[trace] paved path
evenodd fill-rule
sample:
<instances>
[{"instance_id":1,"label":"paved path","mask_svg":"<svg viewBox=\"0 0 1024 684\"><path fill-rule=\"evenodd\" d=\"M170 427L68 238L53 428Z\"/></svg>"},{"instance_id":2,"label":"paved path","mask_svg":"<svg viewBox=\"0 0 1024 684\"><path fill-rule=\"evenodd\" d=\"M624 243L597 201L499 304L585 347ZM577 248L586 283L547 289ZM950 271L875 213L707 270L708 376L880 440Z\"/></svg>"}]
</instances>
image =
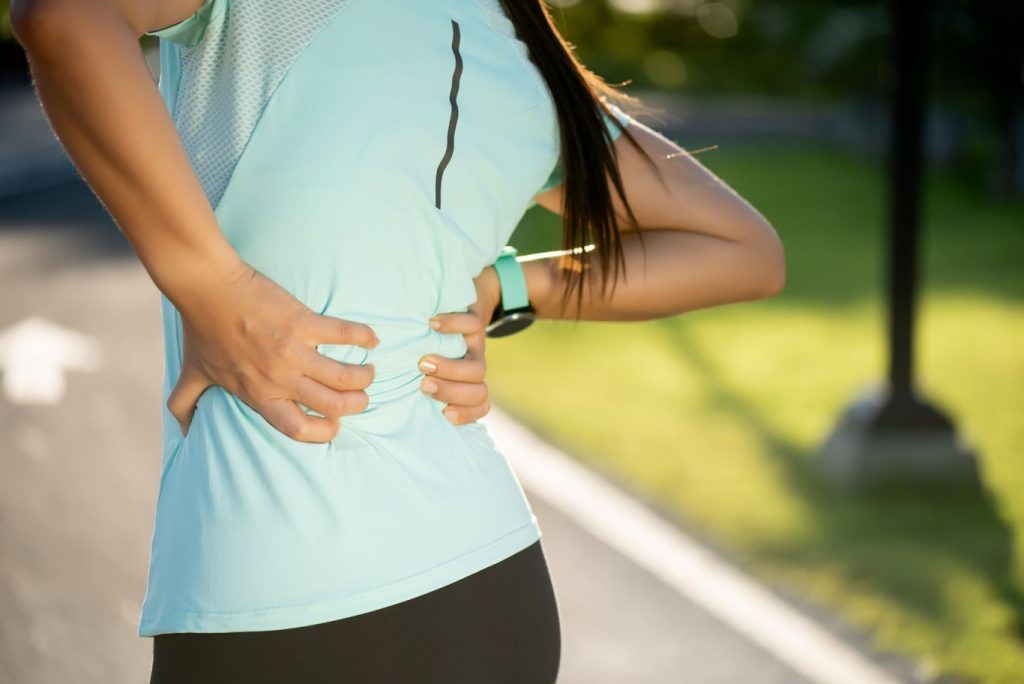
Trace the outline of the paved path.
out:
<instances>
[{"instance_id":1,"label":"paved path","mask_svg":"<svg viewBox=\"0 0 1024 684\"><path fill-rule=\"evenodd\" d=\"M144 588L159 466L161 356L158 292L90 192L75 182L0 203L0 331L32 314L100 339L104 363L96 374L69 372L65 399L57 406L13 405L0 393L0 603L0 683L29 684L143 682L147 671L150 643L136 637L135 629Z\"/></svg>"}]
</instances>

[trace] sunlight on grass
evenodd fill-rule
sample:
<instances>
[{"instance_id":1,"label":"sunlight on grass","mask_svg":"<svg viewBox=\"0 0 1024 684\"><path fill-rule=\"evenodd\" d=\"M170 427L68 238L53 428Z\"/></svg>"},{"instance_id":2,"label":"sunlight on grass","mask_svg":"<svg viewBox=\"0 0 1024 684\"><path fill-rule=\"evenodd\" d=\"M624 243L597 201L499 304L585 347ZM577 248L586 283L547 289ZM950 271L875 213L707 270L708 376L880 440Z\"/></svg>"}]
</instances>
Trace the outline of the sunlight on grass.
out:
<instances>
[{"instance_id":1,"label":"sunlight on grass","mask_svg":"<svg viewBox=\"0 0 1024 684\"><path fill-rule=\"evenodd\" d=\"M1024 249L1023 207L991 207L943 178L933 180L928 202L917 365L919 388L954 419L980 453L985 485L984 495L908 493L859 497L837 497L818 476L813 455L842 410L865 385L883 380L886 370L882 254L882 186L877 167L818 148L770 148L701 158L771 218L786 245L789 275L785 293L771 300L741 303L638 324L542 321L520 336L488 342L488 382L495 402L586 463L678 514L688 527L721 542L755 575L832 607L872 635L878 647L910 654L926 669L990 683L1020 681L1024 666L1024 564L1019 555L1024 546L1024 355L1024 281L1018 261ZM551 219L533 213L515 237L523 252L557 246Z\"/></svg>"}]
</instances>

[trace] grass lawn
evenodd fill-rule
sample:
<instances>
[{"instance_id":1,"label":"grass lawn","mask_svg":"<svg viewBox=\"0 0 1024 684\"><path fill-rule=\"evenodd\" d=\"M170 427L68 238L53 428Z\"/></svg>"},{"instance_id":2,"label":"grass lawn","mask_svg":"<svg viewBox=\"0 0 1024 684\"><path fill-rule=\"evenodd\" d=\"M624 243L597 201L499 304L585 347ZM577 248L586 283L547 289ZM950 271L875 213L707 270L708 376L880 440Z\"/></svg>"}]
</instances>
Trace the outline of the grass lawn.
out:
<instances>
[{"instance_id":1,"label":"grass lawn","mask_svg":"<svg viewBox=\"0 0 1024 684\"><path fill-rule=\"evenodd\" d=\"M952 675L978 682L1024 682L1024 416L1024 205L997 206L945 177L929 178L924 216L926 223L917 364L919 389L953 415L980 455L985 491L980 495L905 493L859 497L838 497L817 475L813 455L843 409L866 384L883 380L886 364L883 295L884 180L879 165L815 146L726 146L698 157L764 212L784 239L789 269L786 290L775 299L729 305L641 323L542 321L520 336L488 342L488 381L493 401L583 461L678 516L691 530L721 544L742 567L772 585L829 607L869 634L878 648L911 655L923 673ZM541 209L533 209L513 238L521 253L558 248L558 223Z\"/></svg>"}]
</instances>

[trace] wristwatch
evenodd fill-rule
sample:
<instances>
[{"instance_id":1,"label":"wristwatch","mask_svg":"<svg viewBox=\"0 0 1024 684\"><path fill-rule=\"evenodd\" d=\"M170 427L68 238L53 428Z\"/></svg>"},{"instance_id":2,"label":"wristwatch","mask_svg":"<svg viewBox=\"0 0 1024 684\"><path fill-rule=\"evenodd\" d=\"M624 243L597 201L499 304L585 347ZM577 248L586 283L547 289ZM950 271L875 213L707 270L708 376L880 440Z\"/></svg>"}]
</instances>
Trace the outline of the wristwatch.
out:
<instances>
[{"instance_id":1,"label":"wristwatch","mask_svg":"<svg viewBox=\"0 0 1024 684\"><path fill-rule=\"evenodd\" d=\"M486 337L502 337L521 331L533 323L536 318L534 309L529 301L524 271L516 256L518 250L507 244L493 264L497 273L500 283L501 297L494 311L491 322L486 327Z\"/></svg>"}]
</instances>

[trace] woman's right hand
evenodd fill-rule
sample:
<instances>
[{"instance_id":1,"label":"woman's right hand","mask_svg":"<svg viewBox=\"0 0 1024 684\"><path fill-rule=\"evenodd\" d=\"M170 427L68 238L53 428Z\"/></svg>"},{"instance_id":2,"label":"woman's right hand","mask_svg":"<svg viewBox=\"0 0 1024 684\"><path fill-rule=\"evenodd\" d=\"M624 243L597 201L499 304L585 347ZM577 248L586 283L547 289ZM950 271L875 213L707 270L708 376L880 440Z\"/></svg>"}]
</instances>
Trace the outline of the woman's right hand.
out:
<instances>
[{"instance_id":1,"label":"woman's right hand","mask_svg":"<svg viewBox=\"0 0 1024 684\"><path fill-rule=\"evenodd\" d=\"M380 343L370 326L316 314L287 291L243 261L213 288L206 288L176 303L182 316L183 338L183 370L167 401L167 407L179 423L182 434L186 435L199 397L209 386L218 385L239 398L285 435L302 442L328 442L338 433L340 416L364 411L369 403L365 388L373 381L374 369L371 364L345 364L323 355L315 348L320 344L350 344L372 349ZM296 402L301 403L326 417L307 415Z\"/></svg>"}]
</instances>

